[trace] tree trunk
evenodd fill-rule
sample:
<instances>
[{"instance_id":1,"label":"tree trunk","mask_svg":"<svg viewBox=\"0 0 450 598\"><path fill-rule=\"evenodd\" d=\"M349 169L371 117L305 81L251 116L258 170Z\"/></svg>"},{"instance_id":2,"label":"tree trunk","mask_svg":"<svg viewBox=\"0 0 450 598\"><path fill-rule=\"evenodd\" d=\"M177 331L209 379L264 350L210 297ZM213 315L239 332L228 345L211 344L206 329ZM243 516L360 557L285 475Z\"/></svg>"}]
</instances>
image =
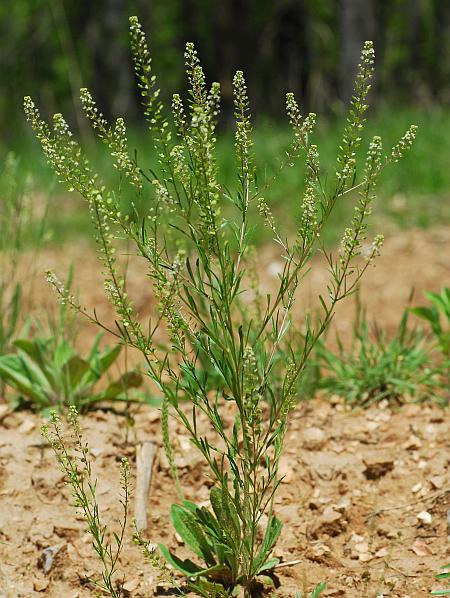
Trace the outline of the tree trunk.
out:
<instances>
[{"instance_id":1,"label":"tree trunk","mask_svg":"<svg viewBox=\"0 0 450 598\"><path fill-rule=\"evenodd\" d=\"M341 12L340 16L341 30L340 86L340 97L346 104L351 99L353 88L353 84L360 55L363 44L367 40L373 39L375 32L374 14L373 9L372 0L341 0Z\"/></svg>"}]
</instances>

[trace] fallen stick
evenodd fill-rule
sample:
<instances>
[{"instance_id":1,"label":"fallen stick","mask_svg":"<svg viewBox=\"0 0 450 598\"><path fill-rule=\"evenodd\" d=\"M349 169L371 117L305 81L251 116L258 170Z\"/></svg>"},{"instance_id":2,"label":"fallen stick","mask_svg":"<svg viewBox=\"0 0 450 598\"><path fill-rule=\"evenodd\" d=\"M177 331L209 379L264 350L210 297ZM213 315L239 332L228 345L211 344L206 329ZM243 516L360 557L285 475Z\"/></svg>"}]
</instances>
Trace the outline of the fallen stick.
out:
<instances>
[{"instance_id":1,"label":"fallen stick","mask_svg":"<svg viewBox=\"0 0 450 598\"><path fill-rule=\"evenodd\" d=\"M147 527L147 506L152 474L154 459L156 451L155 445L151 442L144 442L137 446L136 463L136 478L135 501L135 524L138 531L144 531Z\"/></svg>"},{"instance_id":2,"label":"fallen stick","mask_svg":"<svg viewBox=\"0 0 450 598\"><path fill-rule=\"evenodd\" d=\"M274 566L273 569L278 569L280 568L294 566L301 563L302 561L302 559L294 559L296 560L288 561L282 561Z\"/></svg>"}]
</instances>

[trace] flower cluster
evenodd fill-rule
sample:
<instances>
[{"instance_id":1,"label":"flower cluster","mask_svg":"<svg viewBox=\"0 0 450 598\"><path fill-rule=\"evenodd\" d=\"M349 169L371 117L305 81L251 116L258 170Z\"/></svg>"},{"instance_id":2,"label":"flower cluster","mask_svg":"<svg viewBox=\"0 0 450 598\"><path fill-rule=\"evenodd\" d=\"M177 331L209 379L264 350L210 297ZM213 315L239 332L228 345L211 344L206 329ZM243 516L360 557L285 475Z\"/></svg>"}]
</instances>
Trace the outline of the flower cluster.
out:
<instances>
[{"instance_id":1,"label":"flower cluster","mask_svg":"<svg viewBox=\"0 0 450 598\"><path fill-rule=\"evenodd\" d=\"M115 168L125 176L130 183L139 189L142 188L142 180L139 169L135 163L130 158L128 154L128 143L125 123L123 118L118 118L114 127L110 127L102 113L98 109L93 99L91 94L87 88L81 88L80 93L81 103L87 117L91 122L94 129L110 150L114 163Z\"/></svg>"},{"instance_id":2,"label":"flower cluster","mask_svg":"<svg viewBox=\"0 0 450 598\"><path fill-rule=\"evenodd\" d=\"M351 226L345 230L341 243L341 265L349 264L353 258L361 254L362 250L362 246L367 237L367 221L371 213L371 204L374 197L374 191L377 179L381 170L382 142L380 136L374 136L367 151L364 177L358 199L354 209L354 213ZM374 248L377 250L369 252L370 257L365 256L370 262L378 253L381 245L378 240Z\"/></svg>"},{"instance_id":3,"label":"flower cluster","mask_svg":"<svg viewBox=\"0 0 450 598\"><path fill-rule=\"evenodd\" d=\"M183 138L186 132L186 116L183 104L180 95L177 93L172 95L172 113L175 125L179 136Z\"/></svg>"},{"instance_id":4,"label":"flower cluster","mask_svg":"<svg viewBox=\"0 0 450 598\"><path fill-rule=\"evenodd\" d=\"M252 132L252 127L250 117L250 105L247 92L247 88L243 72L238 70L233 77L233 90L235 113L236 122L235 145L238 164L240 168L239 178L241 182L241 189L242 189L244 209L248 207L249 176L253 176L251 151L253 144L251 136Z\"/></svg>"},{"instance_id":5,"label":"flower cluster","mask_svg":"<svg viewBox=\"0 0 450 598\"><path fill-rule=\"evenodd\" d=\"M247 347L244 351L243 358L244 400L244 410L246 417L245 425L254 431L258 435L261 431L262 412L260 404L263 399L259 391L260 381L258 373L258 368L255 354L252 347Z\"/></svg>"},{"instance_id":6,"label":"flower cluster","mask_svg":"<svg viewBox=\"0 0 450 598\"><path fill-rule=\"evenodd\" d=\"M130 26L130 37L136 76L138 80L138 84L143 102L145 115L149 129L152 134L160 165L164 170L167 168L169 160L168 158L171 135L168 123L163 113L163 105L160 98L160 91L157 85L157 80L152 69L152 61L145 35L141 25L136 17L132 16L129 20Z\"/></svg>"},{"instance_id":7,"label":"flower cluster","mask_svg":"<svg viewBox=\"0 0 450 598\"><path fill-rule=\"evenodd\" d=\"M187 43L185 55L186 63L186 70L190 84L191 106L191 119L189 129L185 136L185 140L192 164L193 176L196 180L192 199L198 208L201 222L201 231L204 242L208 251L215 251L217 243L216 238L218 231L218 218L220 214L220 207L219 203L220 189L217 179L217 170L215 154L216 139L215 134L216 121L220 99L220 87L218 83L213 83L209 91L207 91L203 70L199 63L197 53L192 43Z\"/></svg>"},{"instance_id":8,"label":"flower cluster","mask_svg":"<svg viewBox=\"0 0 450 598\"><path fill-rule=\"evenodd\" d=\"M366 103L367 95L371 88L371 82L374 71L374 61L375 55L372 41L366 41L363 48L361 56L361 61L358 67L355 84L354 93L351 99L351 106L349 112L338 159L340 170L336 173L341 189L345 188L347 181L353 178L356 168L356 151L360 144L361 140L360 136L365 122L364 114L368 107Z\"/></svg>"},{"instance_id":9,"label":"flower cluster","mask_svg":"<svg viewBox=\"0 0 450 598\"><path fill-rule=\"evenodd\" d=\"M186 72L190 88L191 101L198 106L204 106L206 103L207 95L205 77L203 69L200 64L197 52L193 43L189 41L186 45L184 57L185 58Z\"/></svg>"},{"instance_id":10,"label":"flower cluster","mask_svg":"<svg viewBox=\"0 0 450 598\"><path fill-rule=\"evenodd\" d=\"M318 182L319 164L319 156L317 146L312 143L308 149L306 165L306 186L302 201L301 212L301 218L299 234L304 243L311 241L316 234L318 222L318 203L316 187Z\"/></svg>"},{"instance_id":11,"label":"flower cluster","mask_svg":"<svg viewBox=\"0 0 450 598\"><path fill-rule=\"evenodd\" d=\"M275 220L271 210L267 203L263 197L259 197L257 201L258 210L260 214L264 220L264 224L273 231L276 235L278 234L275 225Z\"/></svg>"},{"instance_id":12,"label":"flower cluster","mask_svg":"<svg viewBox=\"0 0 450 598\"><path fill-rule=\"evenodd\" d=\"M286 94L286 109L289 119L289 120L294 132L294 138L293 155L297 155L300 149L307 149L308 145L308 138L315 128L316 120L316 113L309 113L303 120L301 113L294 95L291 91Z\"/></svg>"},{"instance_id":13,"label":"flower cluster","mask_svg":"<svg viewBox=\"0 0 450 598\"><path fill-rule=\"evenodd\" d=\"M413 124L409 128L396 145L392 148L391 155L391 159L396 163L404 154L404 153L410 149L416 137L417 130L417 126Z\"/></svg>"}]
</instances>

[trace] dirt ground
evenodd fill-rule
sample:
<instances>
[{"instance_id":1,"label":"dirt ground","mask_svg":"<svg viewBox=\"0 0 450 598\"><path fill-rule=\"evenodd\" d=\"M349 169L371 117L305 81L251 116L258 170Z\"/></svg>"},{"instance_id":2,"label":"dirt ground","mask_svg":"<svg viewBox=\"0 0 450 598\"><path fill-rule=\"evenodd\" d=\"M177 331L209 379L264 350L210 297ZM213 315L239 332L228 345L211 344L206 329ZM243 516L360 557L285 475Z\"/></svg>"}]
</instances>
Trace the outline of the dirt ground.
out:
<instances>
[{"instance_id":1,"label":"dirt ground","mask_svg":"<svg viewBox=\"0 0 450 598\"><path fill-rule=\"evenodd\" d=\"M450 507L450 441L448 433L449 415L435 407L408 405L393 413L384 403L365 412L348 412L341 403L319 400L299 407L292 421L281 469L285 477L276 502L276 513L285 525L275 554L285 562L300 561L294 565L278 568L281 586L276 596L294 598L295 591L325 579L329 583L325 596L370 597L382 596L412 598L429 595L430 589L437 586L434 576L440 566L450 560L446 512ZM2 578L0 596L9 598L38 596L82 598L94 595L86 585L86 578L100 571L82 522L70 505L70 495L50 449L43 444L39 432L40 419L32 414L14 413L3 418L0 445L0 574ZM120 513L118 483L118 462L124 455L130 459L134 471L135 446L142 441L160 442L158 412L147 408L134 413L135 427L127 427L124 416L97 411L82 420L92 452L95 472L99 480L98 494L104 520L114 527ZM155 466L148 507L149 519L148 539L153 542L162 541L187 556L168 522L168 509L177 497L161 448ZM177 462L187 499L207 505L209 493L207 472L181 428L173 424ZM119 571L125 572L125 595L142 597L158 595L157 578L128 537ZM45 552L49 547L59 550L48 573L42 569Z\"/></svg>"},{"instance_id":2,"label":"dirt ground","mask_svg":"<svg viewBox=\"0 0 450 598\"><path fill-rule=\"evenodd\" d=\"M450 561L447 515L450 508L450 453L449 412L432 405L406 405L394 411L386 402L365 411L349 411L337 397L320 398L300 405L293 416L282 463L283 483L276 502L276 513L285 525L276 554L286 564L276 570L281 584L276 596L294 598L296 590L311 589L318 581L328 581L324 596L356 598L395 597L404 598L428 597L430 590L440 586L434 579L439 567ZM40 418L29 412L11 412L0 401L0 598L47 596L51 598L82 598L95 595L85 580L99 571L82 519L75 516L68 492L51 451L40 438ZM389 330L396 327L411 290L415 286L416 302L422 302L422 290L439 290L450 278L450 230L406 232L389 238L375 269L368 273L362 288L362 302L367 305L368 320L375 318ZM124 415L98 410L81 419L92 450L95 472L99 480L98 493L104 520L114 526L120 511L118 501L118 469L120 457L128 456L134 473L136 446L144 440L160 444L159 411L148 407L131 408L133 426ZM63 277L70 261L77 263L76 279L81 301L107 319L113 316L104 298L100 268L90 245L44 251L39 259L39 269L53 268ZM148 506L149 520L148 538L153 542L163 541L187 557L168 521L168 508L177 498L162 450L158 450ZM209 493L207 473L181 428L173 421L176 457L187 499L206 504ZM119 570L125 572L125 596L146 597L165 593L156 576L132 542L130 532ZM152 312L152 298L142 287L141 264L130 263L129 287L143 316ZM318 264L299 303L299 312L323 285L325 270ZM334 324L344 336L351 331L354 309L352 300L341 306ZM34 312L53 302L52 295L40 278L35 281ZM261 252L260 261L269 265L268 286L280 263L271 252ZM88 345L96 331L84 324L80 326L80 346ZM52 548L55 554L50 570L44 572L45 558Z\"/></svg>"},{"instance_id":3,"label":"dirt ground","mask_svg":"<svg viewBox=\"0 0 450 598\"><path fill-rule=\"evenodd\" d=\"M415 304L424 303L423 290L438 291L446 284L450 285L450 228L426 230L393 231L386 239L381 255L366 273L361 285L361 301L367 310L368 321L375 320L389 332L395 330L413 290ZM85 241L72 245L45 249L37 256L33 254L23 260L26 265L30 259L36 265L30 313L43 317L47 311L55 308L55 296L51 291L43 273L47 270L52 270L64 281L71 263L75 269L73 289L81 304L91 312L95 309L101 321L113 327L114 317L113 309L105 296L101 266L93 245ZM132 250L123 249L122 257L127 260L127 290L133 301L137 312L144 318L153 315L155 306L143 259L134 256ZM325 293L328 276L324 260L319 256L313 261L311 270L299 292L295 307L300 318L304 315L305 309L317 304L317 292ZM263 292L273 290L283 263L276 247L258 249L257 260ZM344 339L351 333L355 312L355 302L350 298L338 305L332 328L339 331ZM80 331L79 344L88 346L98 330L88 322L81 319L78 326ZM29 267L25 275L29 279Z\"/></svg>"}]
</instances>

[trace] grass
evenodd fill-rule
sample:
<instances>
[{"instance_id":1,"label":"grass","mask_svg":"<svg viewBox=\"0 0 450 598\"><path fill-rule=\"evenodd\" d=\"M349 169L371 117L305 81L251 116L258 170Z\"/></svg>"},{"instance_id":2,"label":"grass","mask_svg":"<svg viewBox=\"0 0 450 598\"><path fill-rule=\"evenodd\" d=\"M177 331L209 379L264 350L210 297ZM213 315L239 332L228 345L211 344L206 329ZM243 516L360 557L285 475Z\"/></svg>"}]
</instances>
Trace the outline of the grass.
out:
<instances>
[{"instance_id":1,"label":"grass","mask_svg":"<svg viewBox=\"0 0 450 598\"><path fill-rule=\"evenodd\" d=\"M392 338L388 338L384 330L380 329L376 323L370 328L364 312L358 305L357 317L354 325L352 346L346 351L338 338L338 350L337 355L323 344L317 349L318 361L323 371L323 378L318 382L318 386L341 396L349 403L365 407L384 399L399 404L407 400L430 398L442 402L439 391L442 387L437 366L432 361L430 347L420 329L408 328L409 308L404 311L396 331Z\"/></svg>"},{"instance_id":2,"label":"grass","mask_svg":"<svg viewBox=\"0 0 450 598\"><path fill-rule=\"evenodd\" d=\"M411 123L418 124L419 130L413 153L404 157L402 168L392 170L380 178L377 214L389 219L399 228L424 227L450 223L450 171L446 163L450 154L450 139L446 132L450 129L450 111L435 106L428 109L384 106L374 112L368 120L365 136L366 141L376 132L380 134L386 148L393 145ZM49 211L49 226L53 234L53 242L57 244L83 237L92 238L92 231L88 213L75 198L65 199L66 193L62 185L55 181L52 171L44 162L35 140L27 136L21 136L13 149L21 159L20 166L24 177L29 171L33 174L37 190L53 194L52 204L61 207ZM256 123L254 134L256 162L260 169L258 175L260 185L273 176L279 162L274 156L284 156L291 138L290 128L262 119ZM287 168L279 175L277 184L265 195L275 215L283 218L287 210L291 222L295 223L296 208L301 200L301 186L304 173L297 168ZM321 164L324 170L333 172L336 154L344 124L343 118L324 119L320 117L313 141L321 148ZM218 136L218 161L224 187L230 187L234 178L234 164L233 131ZM118 175L111 165L106 146L88 143L87 150L96 170L100 171L108 186L117 187ZM136 149L139 164L148 164L148 170L154 165L154 153L146 131L134 129L130 133L130 148ZM330 244L338 241L342 223L352 210L354 202L349 194L338 206L326 234L326 239ZM265 242L270 234L260 234L256 241ZM128 202L131 196L125 186L123 199Z\"/></svg>"}]
</instances>

